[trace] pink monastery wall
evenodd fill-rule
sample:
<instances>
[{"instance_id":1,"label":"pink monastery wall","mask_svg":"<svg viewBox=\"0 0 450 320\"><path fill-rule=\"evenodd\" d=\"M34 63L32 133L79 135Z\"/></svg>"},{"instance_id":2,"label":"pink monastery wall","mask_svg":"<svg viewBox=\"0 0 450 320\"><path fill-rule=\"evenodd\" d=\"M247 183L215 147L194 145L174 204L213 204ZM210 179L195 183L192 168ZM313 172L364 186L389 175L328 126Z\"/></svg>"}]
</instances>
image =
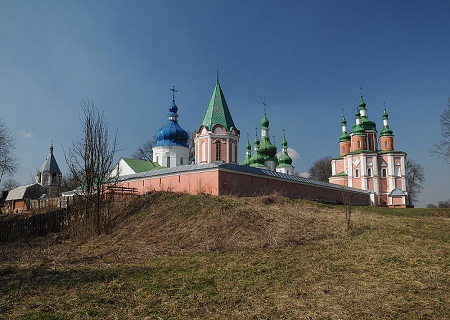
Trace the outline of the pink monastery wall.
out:
<instances>
[{"instance_id":1,"label":"pink monastery wall","mask_svg":"<svg viewBox=\"0 0 450 320\"><path fill-rule=\"evenodd\" d=\"M204 194L219 195L217 180L218 180L218 171L206 171L204 172L193 172L170 175L163 175L157 176L125 181L118 183L119 186L134 188L136 188L138 194L144 194L151 191L161 191L180 192L190 194Z\"/></svg>"},{"instance_id":2,"label":"pink monastery wall","mask_svg":"<svg viewBox=\"0 0 450 320\"><path fill-rule=\"evenodd\" d=\"M307 199L330 203L343 203L344 194L349 194L353 205L370 205L370 199L368 194L355 191L343 190L330 188L321 186L264 176L249 175L236 172L221 172L219 178L220 189L219 193L222 195L231 194L241 196L247 196L266 195L276 193L289 198L298 199Z\"/></svg>"},{"instance_id":3,"label":"pink monastery wall","mask_svg":"<svg viewBox=\"0 0 450 320\"><path fill-rule=\"evenodd\" d=\"M353 205L370 205L370 196L365 192L338 189L294 181L268 176L246 173L238 171L226 170L218 168L214 168L206 171L194 171L147 177L119 182L117 185L130 188L136 188L137 194L144 194L151 191L162 191L179 192L191 194L231 195L242 196L249 196L266 195L277 193L289 198L300 199L307 199L330 203L342 203L344 195L348 194Z\"/></svg>"}]
</instances>

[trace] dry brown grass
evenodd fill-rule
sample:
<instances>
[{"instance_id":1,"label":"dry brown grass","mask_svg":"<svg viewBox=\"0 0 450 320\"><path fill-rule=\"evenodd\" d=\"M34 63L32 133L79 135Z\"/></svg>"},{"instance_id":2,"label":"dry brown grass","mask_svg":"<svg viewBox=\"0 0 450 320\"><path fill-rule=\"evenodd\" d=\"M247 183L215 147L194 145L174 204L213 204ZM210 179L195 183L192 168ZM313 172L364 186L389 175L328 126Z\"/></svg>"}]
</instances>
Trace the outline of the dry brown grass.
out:
<instances>
[{"instance_id":1,"label":"dry brown grass","mask_svg":"<svg viewBox=\"0 0 450 320\"><path fill-rule=\"evenodd\" d=\"M449 301L450 297L450 211L390 210L354 207L352 215L353 229L348 233L344 207L330 206L299 200L289 200L276 195L252 198L198 196L164 193L153 193L142 197L117 204L114 219L116 226L109 234L94 237L88 240L73 240L62 234L33 240L0 245L0 318L57 319L118 318L143 319L430 319L450 319Z\"/></svg>"}]
</instances>

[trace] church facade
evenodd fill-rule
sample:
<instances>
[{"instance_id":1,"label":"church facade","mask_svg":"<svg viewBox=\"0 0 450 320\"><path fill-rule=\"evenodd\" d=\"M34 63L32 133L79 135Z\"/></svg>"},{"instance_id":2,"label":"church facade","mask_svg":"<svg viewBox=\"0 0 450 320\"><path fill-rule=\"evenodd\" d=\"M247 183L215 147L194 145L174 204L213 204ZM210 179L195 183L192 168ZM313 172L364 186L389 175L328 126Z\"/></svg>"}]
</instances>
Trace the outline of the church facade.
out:
<instances>
[{"instance_id":1,"label":"church facade","mask_svg":"<svg viewBox=\"0 0 450 320\"><path fill-rule=\"evenodd\" d=\"M394 150L394 135L388 124L389 118L385 108L382 115L383 127L379 135L375 123L368 119L366 104L362 96L355 115L355 122L349 135L347 131L347 122L344 115L341 124L342 132L339 141L339 157L333 159L331 164L332 168L332 176L328 179L331 183L370 191L372 206L406 207L408 203L408 198L406 172L406 152Z\"/></svg>"}]
</instances>

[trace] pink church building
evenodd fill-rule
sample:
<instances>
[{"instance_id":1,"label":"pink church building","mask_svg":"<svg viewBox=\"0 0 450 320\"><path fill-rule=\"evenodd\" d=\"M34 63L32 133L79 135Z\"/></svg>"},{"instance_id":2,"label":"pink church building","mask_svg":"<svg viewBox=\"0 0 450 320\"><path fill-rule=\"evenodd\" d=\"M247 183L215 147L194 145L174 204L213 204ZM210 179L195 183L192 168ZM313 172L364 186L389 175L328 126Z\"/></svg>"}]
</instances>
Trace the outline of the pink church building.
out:
<instances>
[{"instance_id":1,"label":"pink church building","mask_svg":"<svg viewBox=\"0 0 450 320\"><path fill-rule=\"evenodd\" d=\"M385 108L382 116L383 126L378 139L376 124L368 119L366 105L361 95L361 100L355 116L355 122L349 135L347 131L347 122L344 116L342 120L342 133L339 140L340 156L332 160L332 175L329 179L330 183L369 191L371 195L371 204L377 206L404 207L408 206L408 199L406 173L406 152L394 150L394 135L388 124L388 115Z\"/></svg>"}]
</instances>

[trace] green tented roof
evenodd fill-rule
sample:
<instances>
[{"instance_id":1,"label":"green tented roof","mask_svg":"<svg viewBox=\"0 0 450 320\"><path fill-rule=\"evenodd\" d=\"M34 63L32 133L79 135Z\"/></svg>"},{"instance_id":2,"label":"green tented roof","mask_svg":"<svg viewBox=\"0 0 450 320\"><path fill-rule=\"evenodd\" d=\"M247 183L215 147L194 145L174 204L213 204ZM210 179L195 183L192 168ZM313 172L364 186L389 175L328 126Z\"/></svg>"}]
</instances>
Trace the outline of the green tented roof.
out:
<instances>
[{"instance_id":1,"label":"green tented roof","mask_svg":"<svg viewBox=\"0 0 450 320\"><path fill-rule=\"evenodd\" d=\"M122 158L131 168L136 173L145 172L157 169L161 169L162 168L158 163L150 161L136 159L128 158Z\"/></svg>"},{"instance_id":2,"label":"green tented roof","mask_svg":"<svg viewBox=\"0 0 450 320\"><path fill-rule=\"evenodd\" d=\"M217 78L215 87L202 122L201 126L205 126L208 130L212 130L215 125L219 124L226 128L227 131L230 131L235 126L233 121L223 93Z\"/></svg>"}]
</instances>

